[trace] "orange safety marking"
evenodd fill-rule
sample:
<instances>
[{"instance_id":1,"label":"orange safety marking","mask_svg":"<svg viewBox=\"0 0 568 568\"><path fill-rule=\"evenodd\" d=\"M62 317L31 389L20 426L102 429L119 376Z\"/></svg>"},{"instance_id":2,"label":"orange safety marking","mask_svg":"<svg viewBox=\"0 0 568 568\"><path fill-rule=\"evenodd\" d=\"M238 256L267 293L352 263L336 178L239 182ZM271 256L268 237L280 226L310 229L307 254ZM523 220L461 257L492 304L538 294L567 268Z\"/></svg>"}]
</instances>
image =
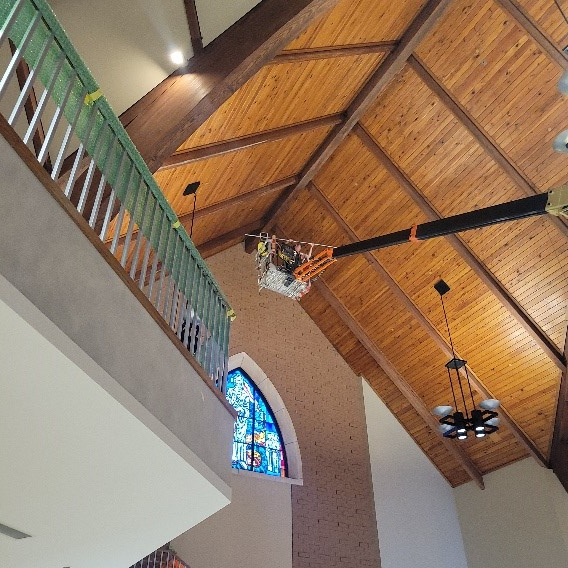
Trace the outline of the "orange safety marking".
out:
<instances>
[{"instance_id":1,"label":"orange safety marking","mask_svg":"<svg viewBox=\"0 0 568 568\"><path fill-rule=\"evenodd\" d=\"M293 273L296 280L306 282L315 276L320 273L332 263L336 261L333 257L333 248L327 248L314 257L313 259L301 265L295 269Z\"/></svg>"},{"instance_id":2,"label":"orange safety marking","mask_svg":"<svg viewBox=\"0 0 568 568\"><path fill-rule=\"evenodd\" d=\"M418 224L413 224L410 230L409 242L410 241L415 242L419 242L419 240L416 236Z\"/></svg>"}]
</instances>

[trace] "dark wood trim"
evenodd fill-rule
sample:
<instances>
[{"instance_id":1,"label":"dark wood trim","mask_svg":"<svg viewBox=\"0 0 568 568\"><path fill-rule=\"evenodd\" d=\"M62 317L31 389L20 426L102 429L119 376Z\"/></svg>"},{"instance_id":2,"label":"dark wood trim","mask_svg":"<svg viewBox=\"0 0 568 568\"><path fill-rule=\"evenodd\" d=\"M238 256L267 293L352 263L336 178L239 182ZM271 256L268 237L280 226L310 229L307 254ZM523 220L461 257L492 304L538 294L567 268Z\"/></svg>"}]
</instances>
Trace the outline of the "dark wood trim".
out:
<instances>
[{"instance_id":1,"label":"dark wood trim","mask_svg":"<svg viewBox=\"0 0 568 568\"><path fill-rule=\"evenodd\" d=\"M32 86L24 104L24 109L28 125L30 124L37 109L38 105L34 87ZM29 66L22 57L16 69L16 75L20 91L21 92L30 74ZM32 139L33 146L37 157L45 141L45 133L42 121L40 120L34 133ZM9 45L12 56L16 51L16 47L13 42L9 38ZM51 161L48 153L45 162L46 168L51 172Z\"/></svg>"},{"instance_id":2,"label":"dark wood trim","mask_svg":"<svg viewBox=\"0 0 568 568\"><path fill-rule=\"evenodd\" d=\"M175 153L164 161L159 171L178 167L202 160L228 153L252 147L261 144L280 140L289 137L312 131L316 129L338 125L344 120L343 114L339 113L322 117L261 132L247 135L217 143L197 147Z\"/></svg>"},{"instance_id":3,"label":"dark wood trim","mask_svg":"<svg viewBox=\"0 0 568 568\"><path fill-rule=\"evenodd\" d=\"M244 225L237 228L212 239L209 241L200 245L196 245L202 257L207 258L216 254L238 243L244 241L246 233L257 232L262 223L262 219Z\"/></svg>"},{"instance_id":4,"label":"dark wood trim","mask_svg":"<svg viewBox=\"0 0 568 568\"><path fill-rule=\"evenodd\" d=\"M109 250L61 191L58 185L40 165L30 151L23 143L15 131L9 126L4 117L0 114L0 133L18 154L25 164L61 207L69 216L92 245L101 255L116 274L168 337L199 376L231 415L236 419L236 412L219 390L214 387L212 381L186 348L153 305L126 272Z\"/></svg>"},{"instance_id":5,"label":"dark wood trim","mask_svg":"<svg viewBox=\"0 0 568 568\"><path fill-rule=\"evenodd\" d=\"M463 448L451 440L440 435L437 421L427 408L424 403L384 354L369 337L343 304L327 285L322 277L313 282L314 288L318 291L375 361L381 368L435 434L462 467L481 489L484 489L483 477ZM275 230L279 235L286 236L281 228L275 226Z\"/></svg>"},{"instance_id":6,"label":"dark wood trim","mask_svg":"<svg viewBox=\"0 0 568 568\"><path fill-rule=\"evenodd\" d=\"M288 210L298 192L308 184L332 155L362 116L395 76L403 69L409 56L440 19L452 0L429 0L422 10L412 22L393 51L392 50L357 95L346 111L346 120L334 128L310 159L301 174L299 182L279 208L273 212L263 229L265 229Z\"/></svg>"},{"instance_id":7,"label":"dark wood trim","mask_svg":"<svg viewBox=\"0 0 568 568\"><path fill-rule=\"evenodd\" d=\"M515 0L497 0L497 2L517 23L526 33L542 50L552 60L565 70L568 69L568 55L540 30L537 24L527 12Z\"/></svg>"},{"instance_id":8,"label":"dark wood trim","mask_svg":"<svg viewBox=\"0 0 568 568\"><path fill-rule=\"evenodd\" d=\"M184 0L184 5L190 36L193 51L194 55L201 53L204 48L199 19L196 7L195 0Z\"/></svg>"},{"instance_id":9,"label":"dark wood trim","mask_svg":"<svg viewBox=\"0 0 568 568\"><path fill-rule=\"evenodd\" d=\"M410 298L406 294L395 280L376 258L373 254L365 252L364 256L374 270L378 274L394 295L413 316L429 336L448 358L453 358L453 353L451 347L437 329ZM530 438L511 416L505 408L501 405L499 414L502 421L509 429L522 446L542 465L546 465L547 461L545 457ZM352 241L362 240L342 217L323 193L312 182L309 186L310 193L314 199L320 203L330 216ZM466 374L466 368L459 369L463 377L468 376L473 388L484 398L498 398L491 393L473 370L468 365Z\"/></svg>"},{"instance_id":10,"label":"dark wood trim","mask_svg":"<svg viewBox=\"0 0 568 568\"><path fill-rule=\"evenodd\" d=\"M275 64L291 63L301 61L333 58L381 53L386 53L392 51L399 43L395 40L393 41L385 41L364 43L338 46L331 46L311 48L286 50L277 55L270 63Z\"/></svg>"},{"instance_id":11,"label":"dark wood trim","mask_svg":"<svg viewBox=\"0 0 568 568\"><path fill-rule=\"evenodd\" d=\"M519 168L484 130L481 126L461 104L457 102L446 88L417 56L413 55L408 59L408 64L424 83L440 100L446 107L469 132L478 144L515 184L525 195L530 196L540 193L532 183ZM563 234L568 236L568 228L564 220L558 217L549 216L550 222L556 226Z\"/></svg>"},{"instance_id":12,"label":"dark wood trim","mask_svg":"<svg viewBox=\"0 0 568 568\"><path fill-rule=\"evenodd\" d=\"M550 466L568 493L568 372L565 370L562 377L559 392L554 431L551 449L551 453ZM566 357L568 358L568 332L567 334L564 351Z\"/></svg>"},{"instance_id":13,"label":"dark wood trim","mask_svg":"<svg viewBox=\"0 0 568 568\"><path fill-rule=\"evenodd\" d=\"M459 235L446 236L447 241L469 266L476 275L499 300L506 309L531 336L561 371L565 370L566 366L563 354L532 318L524 310L489 270L477 257ZM429 220L437 220L442 218L432 205L413 183L390 158L379 144L359 123L353 131L365 146L395 180L406 194L416 204Z\"/></svg>"},{"instance_id":14,"label":"dark wood trim","mask_svg":"<svg viewBox=\"0 0 568 568\"><path fill-rule=\"evenodd\" d=\"M338 0L289 0L284 3L280 0L263 0L225 32L205 47L203 51L189 60L187 66L175 72L122 114L120 118L150 170L154 172L241 86L314 21L334 7Z\"/></svg>"}]
</instances>

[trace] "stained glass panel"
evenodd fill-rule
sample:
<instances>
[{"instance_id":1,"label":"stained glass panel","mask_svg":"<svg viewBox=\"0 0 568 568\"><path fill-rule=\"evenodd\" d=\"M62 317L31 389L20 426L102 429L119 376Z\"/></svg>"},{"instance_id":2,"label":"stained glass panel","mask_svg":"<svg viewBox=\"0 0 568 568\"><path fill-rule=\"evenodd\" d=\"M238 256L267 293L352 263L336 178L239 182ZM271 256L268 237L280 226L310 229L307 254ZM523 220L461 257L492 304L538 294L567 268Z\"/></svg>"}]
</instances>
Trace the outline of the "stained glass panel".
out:
<instances>
[{"instance_id":1,"label":"stained glass panel","mask_svg":"<svg viewBox=\"0 0 568 568\"><path fill-rule=\"evenodd\" d=\"M241 368L228 372L226 396L228 401L235 409L238 415L235 425L233 446L232 467L238 469L243 469L280 477L286 477L286 460L280 432L271 410L260 392L249 377Z\"/></svg>"}]
</instances>

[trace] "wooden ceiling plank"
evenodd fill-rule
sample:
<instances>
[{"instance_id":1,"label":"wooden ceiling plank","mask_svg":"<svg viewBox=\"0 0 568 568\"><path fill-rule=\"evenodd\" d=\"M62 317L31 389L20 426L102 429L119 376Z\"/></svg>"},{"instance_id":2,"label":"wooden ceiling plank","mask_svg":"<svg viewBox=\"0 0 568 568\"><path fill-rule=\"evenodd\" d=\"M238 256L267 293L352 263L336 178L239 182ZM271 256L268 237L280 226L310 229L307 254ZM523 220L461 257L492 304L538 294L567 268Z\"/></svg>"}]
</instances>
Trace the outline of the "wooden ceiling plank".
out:
<instances>
[{"instance_id":1,"label":"wooden ceiling plank","mask_svg":"<svg viewBox=\"0 0 568 568\"><path fill-rule=\"evenodd\" d=\"M197 249L203 258L207 258L216 254L243 240L246 233L255 233L259 231L264 221L261 219L250 223L246 224L237 228L212 239L200 245L197 245Z\"/></svg>"},{"instance_id":2,"label":"wooden ceiling plank","mask_svg":"<svg viewBox=\"0 0 568 568\"><path fill-rule=\"evenodd\" d=\"M400 391L433 432L437 433L446 448L481 489L485 489L482 475L465 451L456 441L441 436L438 429L439 423L427 408L420 396L415 392L384 354L369 337L339 299L320 277L313 285L345 324Z\"/></svg>"},{"instance_id":3,"label":"wooden ceiling plank","mask_svg":"<svg viewBox=\"0 0 568 568\"><path fill-rule=\"evenodd\" d=\"M404 305L425 331L447 357L452 358L453 354L451 347L437 329L408 296L372 253L364 253L364 256L371 266L382 279L398 300ZM533 456L540 465L546 466L548 462L546 458L531 439L517 423L502 405L499 412L502 422L507 426L518 441L526 450L529 454ZM308 188L311 194L326 210L336 223L349 237L353 241L362 240L340 215L327 198L312 182ZM466 374L466 367L459 369L463 377L469 376L470 383L484 399L496 398L468 365Z\"/></svg>"},{"instance_id":4,"label":"wooden ceiling plank","mask_svg":"<svg viewBox=\"0 0 568 568\"><path fill-rule=\"evenodd\" d=\"M378 96L398 73L403 69L407 60L414 50L440 19L452 0L429 0L418 15L412 22L393 51L386 57L379 67L359 92L346 111L346 120L332 130L306 165L302 173L298 184L267 221L265 229L273 223L277 216L284 214L290 206L296 194L308 184L332 155L344 139Z\"/></svg>"},{"instance_id":5,"label":"wooden ceiling plank","mask_svg":"<svg viewBox=\"0 0 568 568\"><path fill-rule=\"evenodd\" d=\"M446 107L468 131L479 145L489 156L505 173L525 195L530 196L540 193L532 183L510 159L506 154L489 136L471 115L451 94L445 87L416 55L411 55L408 60L408 64L424 83L440 100ZM568 228L566 224L561 218L549 216L550 220L564 235L568 236Z\"/></svg>"},{"instance_id":6,"label":"wooden ceiling plank","mask_svg":"<svg viewBox=\"0 0 568 568\"><path fill-rule=\"evenodd\" d=\"M323 15L336 5L339 0L289 0L283 4L280 0L264 0L191 59L186 66L171 75L121 115L121 120L150 170L154 173L176 149L239 88L317 18Z\"/></svg>"},{"instance_id":7,"label":"wooden ceiling plank","mask_svg":"<svg viewBox=\"0 0 568 568\"><path fill-rule=\"evenodd\" d=\"M565 370L561 382L559 393L554 432L552 440L550 466L566 490L568 492L568 371ZM567 333L564 352L568 359L568 333Z\"/></svg>"},{"instance_id":8,"label":"wooden ceiling plank","mask_svg":"<svg viewBox=\"0 0 568 568\"><path fill-rule=\"evenodd\" d=\"M499 300L506 309L522 326L538 344L559 369L564 371L566 366L563 354L538 325L524 310L458 235L450 235L445 238L479 278ZM437 220L442 218L432 205L407 176L394 163L379 144L359 123L353 131L365 146L378 160L404 191L430 220Z\"/></svg>"},{"instance_id":9,"label":"wooden ceiling plank","mask_svg":"<svg viewBox=\"0 0 568 568\"><path fill-rule=\"evenodd\" d=\"M272 60L271 64L279 64L318 59L327 59L329 58L390 52L397 46L398 41L385 41L336 46L287 50L279 54Z\"/></svg>"},{"instance_id":10,"label":"wooden ceiling plank","mask_svg":"<svg viewBox=\"0 0 568 568\"><path fill-rule=\"evenodd\" d=\"M563 51L541 31L536 23L516 1L512 0L495 0L517 23L526 33L548 56L552 60L565 70L568 70L568 55Z\"/></svg>"},{"instance_id":11,"label":"wooden ceiling plank","mask_svg":"<svg viewBox=\"0 0 568 568\"><path fill-rule=\"evenodd\" d=\"M190 149L175 153L164 161L158 171L174 168L216 156L252 147L261 144L280 140L284 138L294 136L320 128L338 125L345 119L342 113L334 114L282 127L243 136L229 140Z\"/></svg>"},{"instance_id":12,"label":"wooden ceiling plank","mask_svg":"<svg viewBox=\"0 0 568 568\"><path fill-rule=\"evenodd\" d=\"M194 55L201 53L204 48L200 25L195 0L184 0L184 5L190 36L193 51Z\"/></svg>"}]
</instances>

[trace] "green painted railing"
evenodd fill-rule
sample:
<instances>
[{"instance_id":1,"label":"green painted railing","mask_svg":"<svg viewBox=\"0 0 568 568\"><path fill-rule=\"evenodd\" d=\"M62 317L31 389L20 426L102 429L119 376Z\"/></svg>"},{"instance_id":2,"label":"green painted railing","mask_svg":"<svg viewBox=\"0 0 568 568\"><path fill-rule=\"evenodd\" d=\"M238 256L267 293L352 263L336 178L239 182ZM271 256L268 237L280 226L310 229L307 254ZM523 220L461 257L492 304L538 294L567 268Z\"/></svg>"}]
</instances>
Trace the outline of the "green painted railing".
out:
<instances>
[{"instance_id":1,"label":"green painted railing","mask_svg":"<svg viewBox=\"0 0 568 568\"><path fill-rule=\"evenodd\" d=\"M8 121L66 195L141 288L219 388L223 390L227 369L229 330L233 313L226 299L117 117L100 91L99 87L75 50L45 0L2 0L0 7L0 61L8 61L0 71L0 108Z\"/></svg>"}]
</instances>

